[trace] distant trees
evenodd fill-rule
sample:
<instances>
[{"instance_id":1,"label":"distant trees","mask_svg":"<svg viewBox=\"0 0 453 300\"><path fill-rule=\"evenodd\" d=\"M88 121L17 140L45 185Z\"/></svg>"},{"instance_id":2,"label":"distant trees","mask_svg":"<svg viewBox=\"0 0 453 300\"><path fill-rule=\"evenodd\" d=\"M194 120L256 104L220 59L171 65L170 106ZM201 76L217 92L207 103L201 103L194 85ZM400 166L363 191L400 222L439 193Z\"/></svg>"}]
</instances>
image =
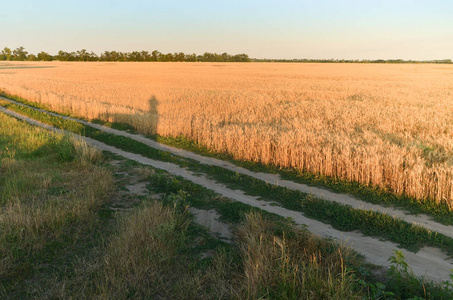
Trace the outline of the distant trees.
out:
<instances>
[{"instance_id":1,"label":"distant trees","mask_svg":"<svg viewBox=\"0 0 453 300\"><path fill-rule=\"evenodd\" d=\"M0 55L0 60L11 60L12 55L12 51L7 47L5 47L2 51Z\"/></svg>"},{"instance_id":2,"label":"distant trees","mask_svg":"<svg viewBox=\"0 0 453 300\"><path fill-rule=\"evenodd\" d=\"M151 55L151 60L153 61L157 61L160 55L160 52L156 50L154 50Z\"/></svg>"},{"instance_id":3,"label":"distant trees","mask_svg":"<svg viewBox=\"0 0 453 300\"><path fill-rule=\"evenodd\" d=\"M17 48L14 50L13 51L12 59L18 61L23 61L27 59L27 55L28 53L29 52L25 51L24 47L20 46L22 47Z\"/></svg>"},{"instance_id":4,"label":"distant trees","mask_svg":"<svg viewBox=\"0 0 453 300\"><path fill-rule=\"evenodd\" d=\"M251 61L247 54L243 54L231 55L226 53L220 54L207 52L202 55L190 54L186 54L182 52L168 53L162 53L157 50L155 50L150 53L147 51L135 51L128 53L112 51L106 51L98 57L98 61L120 61L143 62L217 62L247 62Z\"/></svg>"},{"instance_id":5,"label":"distant trees","mask_svg":"<svg viewBox=\"0 0 453 300\"><path fill-rule=\"evenodd\" d=\"M28 53L22 46L12 51L11 50L10 48L6 47L1 51L0 56L0 60L7 61L15 60L16 61L22 61L27 60L28 56ZM30 59L30 60L34 60L37 56L32 55Z\"/></svg>"},{"instance_id":6,"label":"distant trees","mask_svg":"<svg viewBox=\"0 0 453 300\"><path fill-rule=\"evenodd\" d=\"M26 59L26 60L31 61L39 61L38 57L37 56L33 54L29 54Z\"/></svg>"},{"instance_id":7,"label":"distant trees","mask_svg":"<svg viewBox=\"0 0 453 300\"><path fill-rule=\"evenodd\" d=\"M127 59L127 55L121 52L113 51L106 51L99 57L99 61L124 61Z\"/></svg>"},{"instance_id":8,"label":"distant trees","mask_svg":"<svg viewBox=\"0 0 453 300\"><path fill-rule=\"evenodd\" d=\"M91 61L98 61L99 57L93 52L89 52L85 49L84 49L73 52L66 52L62 50L61 49L55 57L53 57L57 60L62 61L86 61L84 62Z\"/></svg>"},{"instance_id":9,"label":"distant trees","mask_svg":"<svg viewBox=\"0 0 453 300\"><path fill-rule=\"evenodd\" d=\"M74 52L68 52L60 50L57 55L51 55L47 52L41 51L38 55L30 54L21 46L13 51L10 48L6 47L0 52L0 61L12 60L21 61L29 60L30 61L50 61L54 60L65 61L82 61L86 62L91 61L100 61L123 62L127 61L134 62L195 62L248 62L250 59L247 54L243 54L231 55L226 53L220 54L207 52L202 55L190 54L186 54L182 52L168 53L162 53L157 50L151 52L145 51L122 52L114 51L105 51L99 56L93 52L88 52L85 48Z\"/></svg>"},{"instance_id":10,"label":"distant trees","mask_svg":"<svg viewBox=\"0 0 453 300\"><path fill-rule=\"evenodd\" d=\"M43 61L51 61L53 60L53 56L43 51L41 51L37 56L38 60Z\"/></svg>"},{"instance_id":11,"label":"distant trees","mask_svg":"<svg viewBox=\"0 0 453 300\"><path fill-rule=\"evenodd\" d=\"M76 61L98 61L99 59L97 55L93 52L87 52L87 50L85 49L83 49L76 52L75 56L74 56Z\"/></svg>"},{"instance_id":12,"label":"distant trees","mask_svg":"<svg viewBox=\"0 0 453 300\"><path fill-rule=\"evenodd\" d=\"M202 55L192 54L186 54L182 52L168 53L162 53L157 50L151 52L145 51L122 52L114 51L106 51L98 56L93 51L89 52L85 49L79 50L75 52L67 52L60 50L57 55L52 56L42 50L38 55L30 54L21 46L12 51L10 48L6 47L0 52L0 61L22 61L26 60L33 61L50 61L54 60L65 61L82 61L86 62L93 61L120 62L214 62L287 62L310 63L410 63L428 63L449 64L453 63L451 59L431 60L420 61L396 59L356 60L334 59L252 59L246 54L239 54L233 55L226 53L221 54L206 52Z\"/></svg>"},{"instance_id":13,"label":"distant trees","mask_svg":"<svg viewBox=\"0 0 453 300\"><path fill-rule=\"evenodd\" d=\"M68 52L60 50L57 55L53 56L46 52L42 51L37 55L30 54L22 47L17 48L12 52L10 48L6 47L0 52L0 61L11 60L22 61L26 60L35 61L50 61L54 60L65 61L93 61L122 62L126 61L135 62L216 62L249 62L251 60L247 54L241 54L231 55L227 53L218 54L206 52L202 55L190 54L186 54L182 52L168 53L162 53L157 50L155 50L150 53L146 51L120 52L116 51L106 51L98 56L93 52L89 52L85 49L82 49L75 52Z\"/></svg>"},{"instance_id":14,"label":"distant trees","mask_svg":"<svg viewBox=\"0 0 453 300\"><path fill-rule=\"evenodd\" d=\"M57 53L59 54L55 56L55 59L61 61L75 61L75 56L76 54L74 52L70 53L66 52L62 50L61 50Z\"/></svg>"},{"instance_id":15,"label":"distant trees","mask_svg":"<svg viewBox=\"0 0 453 300\"><path fill-rule=\"evenodd\" d=\"M446 64L452 64L453 62L451 59L433 60L426 60L420 61L414 60L392 59L383 59L369 60L365 59L361 60L355 59L356 60L346 59L251 59L252 62L285 62L308 63L379 63L394 64L417 63L423 63Z\"/></svg>"}]
</instances>

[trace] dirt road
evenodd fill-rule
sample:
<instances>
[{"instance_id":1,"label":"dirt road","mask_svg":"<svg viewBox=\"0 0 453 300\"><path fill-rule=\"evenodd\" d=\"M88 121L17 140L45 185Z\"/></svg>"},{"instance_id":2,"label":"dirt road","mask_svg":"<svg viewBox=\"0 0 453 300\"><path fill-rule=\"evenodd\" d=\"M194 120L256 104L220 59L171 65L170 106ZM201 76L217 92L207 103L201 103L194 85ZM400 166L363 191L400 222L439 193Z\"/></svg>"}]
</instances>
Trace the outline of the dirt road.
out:
<instances>
[{"instance_id":1,"label":"dirt road","mask_svg":"<svg viewBox=\"0 0 453 300\"><path fill-rule=\"evenodd\" d=\"M366 237L357 232L343 232L335 229L331 226L315 220L305 217L302 213L286 209L261 200L256 197L250 196L239 190L233 190L201 174L196 174L175 164L155 160L122 150L89 138L83 137L89 143L103 150L108 151L143 164L167 171L172 174L182 177L232 200L238 201L284 217L291 217L297 224L306 225L311 232L318 235L335 239L342 243L352 247L365 256L368 262L389 267L388 258L394 254L393 250L399 247L394 243L370 237ZM110 133L126 136L152 147L196 160L203 164L220 166L226 169L251 176L270 183L277 183L281 186L313 194L318 197L331 201L347 204L357 208L371 209L397 216L409 222L415 222L432 230L452 237L453 227L439 224L431 220L426 216L413 216L397 210L363 202L348 195L338 194L328 191L285 180L281 180L278 175L259 173L255 173L227 162L212 158L208 158L183 150L163 145L139 135L135 135L83 121L77 120L82 123ZM435 248L425 247L417 253L402 250L409 264L417 276L424 276L438 282L448 280L450 271L453 267L453 260L448 258L443 252ZM24 116L0 106L0 111L37 126L56 131L62 131ZM73 118L63 117L69 119Z\"/></svg>"}]
</instances>

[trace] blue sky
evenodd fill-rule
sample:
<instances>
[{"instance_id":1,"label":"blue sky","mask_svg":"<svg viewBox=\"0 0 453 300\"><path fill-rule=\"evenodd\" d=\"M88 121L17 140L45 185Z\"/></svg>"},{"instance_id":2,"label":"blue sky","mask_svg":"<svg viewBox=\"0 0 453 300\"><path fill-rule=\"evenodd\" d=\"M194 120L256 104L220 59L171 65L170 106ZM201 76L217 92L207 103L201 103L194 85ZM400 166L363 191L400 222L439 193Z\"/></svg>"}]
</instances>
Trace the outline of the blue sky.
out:
<instances>
[{"instance_id":1,"label":"blue sky","mask_svg":"<svg viewBox=\"0 0 453 300\"><path fill-rule=\"evenodd\" d=\"M99 54L106 50L129 51L140 50L168 52L202 53L209 52L248 53L251 57L264 58L317 58L376 59L380 58L425 59L436 59L453 58L453 1L429 0L425 1L381 0L342 0L282 1L266 0L233 1L223 0L161 1L112 0L108 1L84 0L72 1L34 0L0 0L0 48L7 46L11 48L23 46L31 53L45 51L55 55L59 50L72 51L86 49Z\"/></svg>"}]
</instances>

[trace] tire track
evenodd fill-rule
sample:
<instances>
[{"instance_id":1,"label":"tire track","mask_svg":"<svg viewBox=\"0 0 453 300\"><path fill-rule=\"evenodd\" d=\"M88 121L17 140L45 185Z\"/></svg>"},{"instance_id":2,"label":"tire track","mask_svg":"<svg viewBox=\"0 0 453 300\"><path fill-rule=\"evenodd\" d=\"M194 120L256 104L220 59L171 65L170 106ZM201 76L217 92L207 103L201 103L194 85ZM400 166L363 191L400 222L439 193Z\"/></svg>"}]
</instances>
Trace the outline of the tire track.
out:
<instances>
[{"instance_id":1,"label":"tire track","mask_svg":"<svg viewBox=\"0 0 453 300\"><path fill-rule=\"evenodd\" d=\"M275 206L268 202L260 200L256 197L250 196L239 190L232 190L221 184L198 173L194 173L173 163L158 161L119 149L90 138L85 137L81 137L90 144L98 148L155 168L164 170L174 175L179 176L194 183L204 187L232 200L241 202L284 217L289 217L293 219L296 224L307 226L309 231L320 236L334 239L345 245L353 248L358 252L364 255L367 261L373 264L389 267L388 258L394 255L393 250L398 248L397 244L386 241L382 241L376 238L363 236L360 232L343 232L335 229L330 225L305 217L302 213ZM448 258L444 253L438 249L430 247L425 247L417 253L413 253L403 249L401 250L405 256L407 261L417 276L424 276L428 279L438 282L448 280L450 271L453 267L453 260ZM0 111L36 126L59 132L74 134L37 121L0 106Z\"/></svg>"},{"instance_id":2,"label":"tire track","mask_svg":"<svg viewBox=\"0 0 453 300\"><path fill-rule=\"evenodd\" d=\"M75 121L99 130L105 132L129 138L144 144L155 149L171 153L183 157L195 160L202 164L219 167L264 181L264 182L309 194L321 199L345 205L349 205L356 209L364 209L387 214L393 217L399 218L411 224L416 224L424 227L428 229L442 234L453 239L453 226L439 223L433 220L430 216L423 214L414 215L392 207L384 207L379 205L366 202L353 197L351 195L332 192L328 190L282 179L279 174L273 174L258 172L254 172L244 168L237 166L230 162L214 158L204 156L185 150L159 143L140 134L132 134L127 132L114 129L108 127L78 119L60 115L56 113L49 112L45 110L32 107L10 99L6 98L0 96L0 99L19 105L68 120Z\"/></svg>"}]
</instances>

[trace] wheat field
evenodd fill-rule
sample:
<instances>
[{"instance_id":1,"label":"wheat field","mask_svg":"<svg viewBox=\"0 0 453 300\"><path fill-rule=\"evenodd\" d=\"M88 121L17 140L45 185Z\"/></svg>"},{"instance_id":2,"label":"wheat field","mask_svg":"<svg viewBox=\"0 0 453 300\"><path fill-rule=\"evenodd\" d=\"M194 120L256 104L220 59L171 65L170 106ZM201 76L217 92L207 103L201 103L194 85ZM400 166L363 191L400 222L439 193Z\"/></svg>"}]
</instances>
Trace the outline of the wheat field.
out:
<instances>
[{"instance_id":1,"label":"wheat field","mask_svg":"<svg viewBox=\"0 0 453 300\"><path fill-rule=\"evenodd\" d=\"M286 167L383 188L399 195L404 194L423 200L429 199L446 203L453 209L453 65L407 64L325 64L257 63L75 63L62 62L0 64L0 89L29 100L47 104L57 111L69 112L91 119L96 118L129 123L142 133L155 133L165 136L183 135L216 151L230 153L237 159L249 160Z\"/></svg>"}]
</instances>

